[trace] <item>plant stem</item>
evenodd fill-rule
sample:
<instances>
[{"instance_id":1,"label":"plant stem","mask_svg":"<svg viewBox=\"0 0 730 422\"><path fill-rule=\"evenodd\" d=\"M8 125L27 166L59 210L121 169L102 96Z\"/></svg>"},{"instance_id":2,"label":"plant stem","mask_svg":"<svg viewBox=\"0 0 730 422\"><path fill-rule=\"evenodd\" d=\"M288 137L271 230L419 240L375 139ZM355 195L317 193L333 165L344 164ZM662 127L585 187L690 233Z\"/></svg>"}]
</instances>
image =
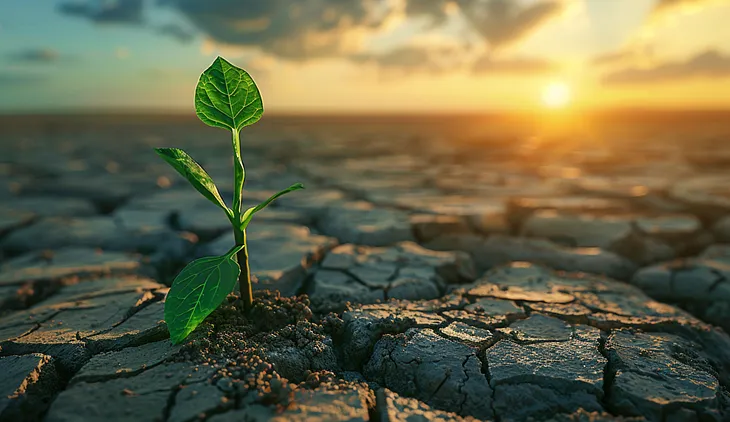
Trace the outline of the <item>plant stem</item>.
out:
<instances>
[{"instance_id":1,"label":"plant stem","mask_svg":"<svg viewBox=\"0 0 730 422\"><path fill-rule=\"evenodd\" d=\"M240 221L240 217L242 210L242 200L243 188L245 181L245 169L242 161L240 147L239 131L234 129L232 132L232 143L234 154L234 195L232 207L236 221Z\"/></svg>"},{"instance_id":2,"label":"plant stem","mask_svg":"<svg viewBox=\"0 0 730 422\"><path fill-rule=\"evenodd\" d=\"M244 246L237 254L237 261L241 270L239 277L239 287L241 298L243 305L242 312L247 314L250 310L253 302L248 252L245 230L241 229L242 198L245 179L245 169L242 162L240 148L239 131L235 129L232 132L232 140L234 155L234 188L233 211L233 228L236 246Z\"/></svg>"},{"instance_id":3,"label":"plant stem","mask_svg":"<svg viewBox=\"0 0 730 422\"><path fill-rule=\"evenodd\" d=\"M252 290L252 286L250 278L250 272L248 250L245 230L241 231L239 230L242 239L240 239L237 232L236 241L237 245L243 244L244 246L237 254L237 261L239 264L241 271L239 275L239 286L242 304L243 304L242 312L246 314L251 310L253 302Z\"/></svg>"}]
</instances>

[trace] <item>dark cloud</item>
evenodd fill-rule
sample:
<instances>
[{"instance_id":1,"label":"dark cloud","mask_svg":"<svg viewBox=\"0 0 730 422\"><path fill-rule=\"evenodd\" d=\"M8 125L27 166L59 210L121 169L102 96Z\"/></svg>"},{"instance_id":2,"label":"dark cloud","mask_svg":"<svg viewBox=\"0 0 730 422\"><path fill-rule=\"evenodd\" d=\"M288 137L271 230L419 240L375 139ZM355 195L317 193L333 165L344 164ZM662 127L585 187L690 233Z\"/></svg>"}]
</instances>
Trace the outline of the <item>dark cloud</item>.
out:
<instances>
[{"instance_id":1,"label":"dark cloud","mask_svg":"<svg viewBox=\"0 0 730 422\"><path fill-rule=\"evenodd\" d=\"M405 11L408 16L415 17L426 17L431 18L434 24L439 24L444 22L448 16L446 11L449 0L410 0L406 2L406 7Z\"/></svg>"},{"instance_id":2,"label":"dark cloud","mask_svg":"<svg viewBox=\"0 0 730 422\"><path fill-rule=\"evenodd\" d=\"M382 0L212 0L204 2L197 0L161 0L160 3L175 8L188 18L196 27L216 41L221 43L257 47L268 53L290 59L301 60L318 57L336 56L349 53L346 42L348 36L359 31L373 30L383 24L394 11ZM435 23L442 23L446 18L449 5L458 7L468 22L494 48L514 43L526 36L563 10L563 2L556 0L543 0L527 7L514 0L407 0L405 12L410 17L423 16L432 18Z\"/></svg>"},{"instance_id":3,"label":"dark cloud","mask_svg":"<svg viewBox=\"0 0 730 422\"><path fill-rule=\"evenodd\" d=\"M271 56L298 61L330 57L352 57L367 61L381 63L386 67L413 67L420 58L423 66L434 69L432 54L405 47L395 53L378 56L363 54L363 40L367 35L375 33L400 12L395 3L383 0L157 0L155 4L176 10L198 31L218 44L255 48ZM526 36L562 10L563 0L538 0L527 5L517 0L403 0L407 17L428 17L434 25L445 24L450 9L461 12L469 25L494 49L516 42ZM93 3L66 3L60 8L64 13L83 16L97 22L142 22L143 0L126 0L106 1L98 0ZM194 35L176 24L153 28L159 33L188 43Z\"/></svg>"},{"instance_id":4,"label":"dark cloud","mask_svg":"<svg viewBox=\"0 0 730 422\"><path fill-rule=\"evenodd\" d=\"M40 48L36 49L28 49L8 54L8 58L13 61L27 63L49 63L56 62L60 59L60 55L56 50L45 48Z\"/></svg>"},{"instance_id":5,"label":"dark cloud","mask_svg":"<svg viewBox=\"0 0 730 422\"><path fill-rule=\"evenodd\" d=\"M377 12L376 1L357 0L208 0L204 2L199 0L167 0L162 3L177 9L200 30L218 43L257 47L270 54L294 60L302 60L310 58L333 56L345 53L348 49L348 36L358 31L377 28L384 22L386 14Z\"/></svg>"},{"instance_id":6,"label":"dark cloud","mask_svg":"<svg viewBox=\"0 0 730 422\"><path fill-rule=\"evenodd\" d=\"M58 9L61 13L73 16L83 17L98 23L112 23L137 24L143 22L143 0L97 0L80 3L61 3Z\"/></svg>"},{"instance_id":7,"label":"dark cloud","mask_svg":"<svg viewBox=\"0 0 730 422\"><path fill-rule=\"evenodd\" d=\"M563 9L563 2L552 0L541 1L529 6L522 6L516 0L460 0L459 4L465 16L479 33L488 41L493 48L501 47L519 41L560 13Z\"/></svg>"},{"instance_id":8,"label":"dark cloud","mask_svg":"<svg viewBox=\"0 0 730 422\"><path fill-rule=\"evenodd\" d=\"M682 62L674 62L666 63L650 68L628 68L607 74L602 80L605 84L614 85L623 85L675 81L694 78L713 78L730 77L730 56L724 55L716 50L708 50Z\"/></svg>"},{"instance_id":9,"label":"dark cloud","mask_svg":"<svg viewBox=\"0 0 730 422\"><path fill-rule=\"evenodd\" d=\"M495 59L491 57L485 56L476 61L472 67L473 73L484 74L490 73L495 74L524 75L531 74L538 74L547 73L555 70L556 66L553 62L540 58L525 58L503 59Z\"/></svg>"},{"instance_id":10,"label":"dark cloud","mask_svg":"<svg viewBox=\"0 0 730 422\"><path fill-rule=\"evenodd\" d=\"M189 43L194 39L195 35L194 33L184 28L179 25L173 23L170 23L157 27L157 33L168 36L173 38L183 43Z\"/></svg>"},{"instance_id":11,"label":"dark cloud","mask_svg":"<svg viewBox=\"0 0 730 422\"><path fill-rule=\"evenodd\" d=\"M453 47L444 46L427 48L418 46L403 46L385 53L375 54L361 54L349 57L353 60L361 63L374 64L382 68L402 71L406 73L424 72L429 73L440 73L458 68L463 61L459 56L462 52L461 50Z\"/></svg>"}]
</instances>

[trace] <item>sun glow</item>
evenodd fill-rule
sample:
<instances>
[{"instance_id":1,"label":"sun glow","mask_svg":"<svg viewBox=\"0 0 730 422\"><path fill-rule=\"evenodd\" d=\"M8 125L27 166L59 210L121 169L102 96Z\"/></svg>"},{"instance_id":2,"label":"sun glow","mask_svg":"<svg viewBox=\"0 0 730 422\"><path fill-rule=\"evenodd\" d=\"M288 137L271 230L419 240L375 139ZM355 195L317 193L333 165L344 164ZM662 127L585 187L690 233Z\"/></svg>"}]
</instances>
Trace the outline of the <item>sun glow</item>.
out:
<instances>
[{"instance_id":1,"label":"sun glow","mask_svg":"<svg viewBox=\"0 0 730 422\"><path fill-rule=\"evenodd\" d=\"M569 86L562 82L553 82L546 86L545 86L542 92L542 102L546 107L554 109L563 108L567 106L571 99L571 94Z\"/></svg>"}]
</instances>

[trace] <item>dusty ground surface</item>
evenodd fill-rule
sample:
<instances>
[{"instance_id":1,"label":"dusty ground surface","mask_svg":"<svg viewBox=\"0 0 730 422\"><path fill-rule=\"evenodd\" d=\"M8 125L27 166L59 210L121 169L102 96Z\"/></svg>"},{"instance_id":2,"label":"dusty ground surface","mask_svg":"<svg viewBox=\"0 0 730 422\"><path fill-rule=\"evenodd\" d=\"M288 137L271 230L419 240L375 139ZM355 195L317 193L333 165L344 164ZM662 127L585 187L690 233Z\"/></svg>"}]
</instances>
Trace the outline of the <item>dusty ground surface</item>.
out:
<instances>
[{"instance_id":1,"label":"dusty ground surface","mask_svg":"<svg viewBox=\"0 0 730 422\"><path fill-rule=\"evenodd\" d=\"M649 131L618 135L611 143L542 143L501 136L481 137L461 126L462 138L452 138L450 132L393 123L265 121L243 133L243 149L247 172L247 203L254 203L297 181L308 188L284 198L256 218L249 230L252 270L256 279L256 307L248 320L237 314L234 295L180 346L171 346L162 315L168 285L182 266L194 257L223 253L233 245L225 216L190 187L150 150L153 146L183 147L207 169L229 199L231 187L230 146L225 132L209 129L191 119L45 118L0 121L0 421L283 421L294 420L407 421L485 420L498 421L730 421L730 164L729 142L689 143L653 136Z\"/></svg>"}]
</instances>

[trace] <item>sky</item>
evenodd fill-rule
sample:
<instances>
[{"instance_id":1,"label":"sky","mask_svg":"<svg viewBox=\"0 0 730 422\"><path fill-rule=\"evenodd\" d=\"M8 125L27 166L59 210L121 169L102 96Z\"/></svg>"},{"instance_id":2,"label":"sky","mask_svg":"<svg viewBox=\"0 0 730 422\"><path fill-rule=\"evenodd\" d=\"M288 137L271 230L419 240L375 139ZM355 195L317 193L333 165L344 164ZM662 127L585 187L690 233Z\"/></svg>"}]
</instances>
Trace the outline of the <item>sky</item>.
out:
<instances>
[{"instance_id":1,"label":"sky","mask_svg":"<svg viewBox=\"0 0 730 422\"><path fill-rule=\"evenodd\" d=\"M248 71L260 87L267 110L282 112L464 112L525 111L555 108L586 110L624 108L680 109L730 109L730 0L87 0L2 0L0 7L0 113L53 112L100 110L139 110L192 111L194 87L201 72L219 55Z\"/></svg>"}]
</instances>

